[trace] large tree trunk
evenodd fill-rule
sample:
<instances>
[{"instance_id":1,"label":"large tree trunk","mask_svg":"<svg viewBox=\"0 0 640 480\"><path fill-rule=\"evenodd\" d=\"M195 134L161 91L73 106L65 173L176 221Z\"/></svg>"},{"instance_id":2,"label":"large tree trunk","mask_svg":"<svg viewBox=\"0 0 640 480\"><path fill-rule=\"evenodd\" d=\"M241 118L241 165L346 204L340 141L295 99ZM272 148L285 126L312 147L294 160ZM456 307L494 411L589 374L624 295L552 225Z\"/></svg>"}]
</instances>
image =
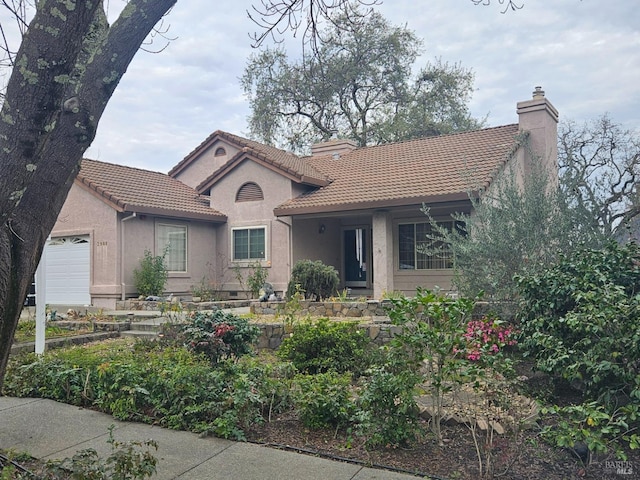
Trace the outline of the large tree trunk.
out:
<instances>
[{"instance_id":1,"label":"large tree trunk","mask_svg":"<svg viewBox=\"0 0 640 480\"><path fill-rule=\"evenodd\" d=\"M82 156L93 140L98 122L119 81L139 47L158 21L175 4L176 0L130 0L120 18L109 28L101 2L58 0L37 2L38 9L19 50L0 115L0 272L0 390L2 385L13 338L29 285L37 267L45 241L53 227L78 170Z\"/></svg>"}]
</instances>

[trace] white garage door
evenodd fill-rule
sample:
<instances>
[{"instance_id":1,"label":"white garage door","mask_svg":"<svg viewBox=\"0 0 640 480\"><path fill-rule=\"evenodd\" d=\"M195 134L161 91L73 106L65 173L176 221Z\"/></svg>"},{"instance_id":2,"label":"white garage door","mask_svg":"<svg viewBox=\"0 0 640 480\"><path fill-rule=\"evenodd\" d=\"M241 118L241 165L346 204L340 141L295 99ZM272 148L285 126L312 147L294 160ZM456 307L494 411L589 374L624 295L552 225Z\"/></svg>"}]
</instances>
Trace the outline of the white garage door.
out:
<instances>
[{"instance_id":1,"label":"white garage door","mask_svg":"<svg viewBox=\"0 0 640 480\"><path fill-rule=\"evenodd\" d=\"M90 282L90 248L89 235L85 236L53 237L46 247L46 303L53 305L87 305L91 303L89 290Z\"/></svg>"}]
</instances>

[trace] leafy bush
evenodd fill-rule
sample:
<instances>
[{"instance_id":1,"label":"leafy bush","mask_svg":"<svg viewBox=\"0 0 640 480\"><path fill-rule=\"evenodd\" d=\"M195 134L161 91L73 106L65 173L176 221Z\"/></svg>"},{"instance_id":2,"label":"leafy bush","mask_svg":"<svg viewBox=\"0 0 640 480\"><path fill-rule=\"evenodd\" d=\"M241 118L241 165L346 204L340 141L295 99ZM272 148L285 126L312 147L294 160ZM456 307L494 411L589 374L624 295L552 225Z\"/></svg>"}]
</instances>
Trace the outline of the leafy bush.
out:
<instances>
[{"instance_id":1,"label":"leafy bush","mask_svg":"<svg viewBox=\"0 0 640 480\"><path fill-rule=\"evenodd\" d=\"M518 342L515 339L515 330L493 315L489 315L478 319L471 320L467 323L466 330L463 336L463 348L454 347L454 353L460 353L467 359L476 362L485 362L488 356L494 356L500 353L504 347L514 345Z\"/></svg>"},{"instance_id":2,"label":"leafy bush","mask_svg":"<svg viewBox=\"0 0 640 480\"><path fill-rule=\"evenodd\" d=\"M424 377L424 382L433 398L432 411L432 429L439 443L442 444L441 420L443 415L443 407L444 395L452 390L459 389L466 383L475 383L488 376L488 368L497 369L510 367L509 362L502 361L500 348L508 341L504 331L498 325L497 319L472 320L471 316L476 300L462 297L454 299L419 287L414 297L410 298L403 297L391 300L391 306L388 312L393 323L403 327L402 332L396 335L391 343L391 356L396 369L401 372L405 369L416 373L420 372ZM499 342L502 335L503 342Z\"/></svg>"},{"instance_id":3,"label":"leafy bush","mask_svg":"<svg viewBox=\"0 0 640 480\"><path fill-rule=\"evenodd\" d=\"M558 421L552 425L545 427L542 432L543 437L558 446L572 449L579 444L584 444L592 454L608 454L611 450L618 459L627 460L627 455L622 446L626 442L632 450L640 448L640 435L636 432L638 426L628 421L632 419L637 419L640 415L640 404L631 404L612 410L597 402L586 402L580 405L571 405L563 407L556 406L549 408L543 409L543 413L558 416Z\"/></svg>"},{"instance_id":4,"label":"leafy bush","mask_svg":"<svg viewBox=\"0 0 640 480\"><path fill-rule=\"evenodd\" d=\"M333 266L324 265L321 261L301 260L294 265L287 291L287 297L291 297L298 291L304 292L305 298L318 300L319 301L328 298L336 293L339 282L339 277L338 273Z\"/></svg>"},{"instance_id":5,"label":"leafy bush","mask_svg":"<svg viewBox=\"0 0 640 480\"><path fill-rule=\"evenodd\" d=\"M355 375L361 374L370 364L373 359L374 349L370 339L363 330L358 328L357 323L333 321L326 318L321 318L315 323L310 322L296 325L292 336L286 337L276 353L279 358L291 361L300 372L311 374L323 373L333 370L339 373L351 372Z\"/></svg>"},{"instance_id":6,"label":"leafy bush","mask_svg":"<svg viewBox=\"0 0 640 480\"><path fill-rule=\"evenodd\" d=\"M634 243L623 246L612 243L602 250L577 250L570 255L564 256L558 264L538 274L518 279L522 297L520 318L522 325L521 345L525 354L535 359L537 368L558 378L563 378L581 388L588 398L614 404L623 397L636 401L640 400L640 250Z\"/></svg>"},{"instance_id":7,"label":"leafy bush","mask_svg":"<svg viewBox=\"0 0 640 480\"><path fill-rule=\"evenodd\" d=\"M158 444L154 440L118 442L113 437L113 424L109 429L109 438L108 442L111 446L111 453L105 458L100 457L94 449L88 449L77 452L73 457L54 461L49 461L46 465L45 470L39 478L43 478L51 480L73 478L78 478L90 480L133 480L151 478L156 472L157 459L151 454L151 448L157 450Z\"/></svg>"},{"instance_id":8,"label":"leafy bush","mask_svg":"<svg viewBox=\"0 0 640 480\"><path fill-rule=\"evenodd\" d=\"M260 332L258 327L249 323L247 319L238 317L230 313L226 313L221 310L217 310L213 312L194 312L187 323L181 326L186 346L195 352L205 354L213 364L225 359L236 358L252 352L252 345L257 339Z\"/></svg>"},{"instance_id":9,"label":"leafy bush","mask_svg":"<svg viewBox=\"0 0 640 480\"><path fill-rule=\"evenodd\" d=\"M246 281L253 298L257 298L261 289L262 289L268 277L269 272L267 268L263 267L260 261L256 261L250 265L252 271L247 277Z\"/></svg>"},{"instance_id":10,"label":"leafy bush","mask_svg":"<svg viewBox=\"0 0 640 480\"><path fill-rule=\"evenodd\" d=\"M277 401L275 388L265 376L269 374L269 369L230 362L218 363L214 368L207 359L182 347L160 347L149 344L132 348L127 343L125 348L116 348L119 343L110 343L114 351L109 355L105 352L93 352L91 347L78 347L48 352L41 358L33 356L12 357L3 392L9 395L49 398L73 404L98 408L122 420L135 420L172 428L214 434L225 438L244 439L244 430L251 424L262 421L262 413ZM77 354L84 351L86 355Z\"/></svg>"},{"instance_id":11,"label":"leafy bush","mask_svg":"<svg viewBox=\"0 0 640 480\"><path fill-rule=\"evenodd\" d=\"M369 447L384 446L397 446L404 445L416 439L421 432L419 421L419 412L415 401L416 387L420 376L408 370L395 372L383 367L376 367L366 378L357 403L358 411L355 417L358 423L358 431L367 438L366 442Z\"/></svg>"},{"instance_id":12,"label":"leafy bush","mask_svg":"<svg viewBox=\"0 0 640 480\"><path fill-rule=\"evenodd\" d=\"M349 374L338 374L333 371L312 375L300 375L295 378L296 389L295 398L295 404L298 410L301 421L308 428L317 429L331 427L337 428L343 426L350 420L355 406L350 394L351 378Z\"/></svg>"},{"instance_id":13,"label":"leafy bush","mask_svg":"<svg viewBox=\"0 0 640 480\"><path fill-rule=\"evenodd\" d=\"M158 296L162 295L168 278L168 272L164 262L165 255L157 256L153 256L149 250L145 250L144 255L140 262L140 267L133 270L134 282L135 288L140 295L147 296L151 295Z\"/></svg>"},{"instance_id":14,"label":"leafy bush","mask_svg":"<svg viewBox=\"0 0 640 480\"><path fill-rule=\"evenodd\" d=\"M583 404L552 408L550 412L558 416L559 422L546 432L546 437L558 445L572 447L578 442L585 443L591 452L602 453L612 451L620 458L625 457L622 447L625 443L631 448L640 448L640 436L633 432L639 428L640 369L640 250L634 242L623 246L611 243L601 250L581 249L561 258L558 264L538 274L518 279L522 293L521 324L521 345L524 355L533 357L539 370L549 373L555 381L568 381L583 392Z\"/></svg>"}]
</instances>

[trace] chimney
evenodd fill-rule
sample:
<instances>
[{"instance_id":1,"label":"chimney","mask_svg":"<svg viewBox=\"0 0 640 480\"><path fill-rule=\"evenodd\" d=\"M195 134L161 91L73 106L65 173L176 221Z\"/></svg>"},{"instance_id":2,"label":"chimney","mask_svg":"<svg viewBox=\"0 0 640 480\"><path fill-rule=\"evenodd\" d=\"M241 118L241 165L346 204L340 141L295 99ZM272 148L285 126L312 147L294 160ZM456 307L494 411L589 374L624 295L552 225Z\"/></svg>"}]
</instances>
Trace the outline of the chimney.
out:
<instances>
[{"instance_id":1,"label":"chimney","mask_svg":"<svg viewBox=\"0 0 640 480\"><path fill-rule=\"evenodd\" d=\"M349 152L357 148L356 142L346 139L332 139L325 142L315 144L311 146L312 156L316 156L331 155L335 159L339 159L341 155Z\"/></svg>"},{"instance_id":2,"label":"chimney","mask_svg":"<svg viewBox=\"0 0 640 480\"><path fill-rule=\"evenodd\" d=\"M532 99L517 103L517 113L519 117L519 130L529 132L529 144L531 148L531 152L550 168L557 169L557 133L558 111L545 96L545 93L541 86L536 86L533 92Z\"/></svg>"}]
</instances>

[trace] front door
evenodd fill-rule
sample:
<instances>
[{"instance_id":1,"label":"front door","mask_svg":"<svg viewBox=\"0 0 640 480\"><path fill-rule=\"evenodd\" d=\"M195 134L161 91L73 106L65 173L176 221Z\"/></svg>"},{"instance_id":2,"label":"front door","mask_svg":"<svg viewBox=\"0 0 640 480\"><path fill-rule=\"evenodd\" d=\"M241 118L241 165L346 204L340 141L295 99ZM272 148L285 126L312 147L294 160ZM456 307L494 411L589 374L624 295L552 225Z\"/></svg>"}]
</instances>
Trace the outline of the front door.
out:
<instances>
[{"instance_id":1,"label":"front door","mask_svg":"<svg viewBox=\"0 0 640 480\"><path fill-rule=\"evenodd\" d=\"M344 259L345 285L348 287L367 287L367 272L368 268L367 261L367 228L355 228L344 230Z\"/></svg>"}]
</instances>

